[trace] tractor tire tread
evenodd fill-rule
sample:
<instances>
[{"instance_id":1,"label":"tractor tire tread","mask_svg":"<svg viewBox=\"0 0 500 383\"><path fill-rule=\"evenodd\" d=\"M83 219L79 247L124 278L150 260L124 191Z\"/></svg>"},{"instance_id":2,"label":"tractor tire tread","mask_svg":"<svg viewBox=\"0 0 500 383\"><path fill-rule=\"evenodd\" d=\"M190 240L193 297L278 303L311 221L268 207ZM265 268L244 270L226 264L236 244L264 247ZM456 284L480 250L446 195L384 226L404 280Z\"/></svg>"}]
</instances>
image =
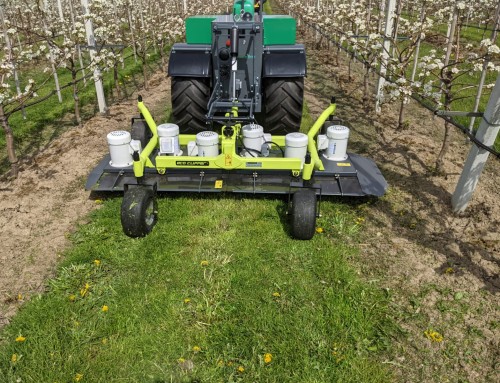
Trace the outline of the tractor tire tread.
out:
<instances>
[{"instance_id":1,"label":"tractor tire tread","mask_svg":"<svg viewBox=\"0 0 500 383\"><path fill-rule=\"evenodd\" d=\"M302 117L303 100L304 90L304 77L298 77L296 78L274 78L266 79L264 84L265 120L265 127L267 132L281 135L299 131Z\"/></svg>"},{"instance_id":2,"label":"tractor tire tread","mask_svg":"<svg viewBox=\"0 0 500 383\"><path fill-rule=\"evenodd\" d=\"M207 107L210 95L210 88L207 80L202 78L193 78L173 77L171 84L172 113L175 121L179 126L180 134L192 134L207 130L205 119L207 111Z\"/></svg>"}]
</instances>

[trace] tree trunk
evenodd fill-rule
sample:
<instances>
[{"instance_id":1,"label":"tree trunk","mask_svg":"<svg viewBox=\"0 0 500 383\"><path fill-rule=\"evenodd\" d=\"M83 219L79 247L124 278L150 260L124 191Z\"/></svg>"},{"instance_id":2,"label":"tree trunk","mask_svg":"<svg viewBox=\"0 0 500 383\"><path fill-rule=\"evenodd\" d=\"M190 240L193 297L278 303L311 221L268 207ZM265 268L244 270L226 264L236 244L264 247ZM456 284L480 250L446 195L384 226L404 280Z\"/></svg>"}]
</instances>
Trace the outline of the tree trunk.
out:
<instances>
[{"instance_id":1,"label":"tree trunk","mask_svg":"<svg viewBox=\"0 0 500 383\"><path fill-rule=\"evenodd\" d=\"M363 105L366 109L369 105L369 98L370 100L369 93L369 84L370 66L366 63L364 64L365 70L363 81L363 100L362 98Z\"/></svg>"},{"instance_id":2,"label":"tree trunk","mask_svg":"<svg viewBox=\"0 0 500 383\"><path fill-rule=\"evenodd\" d=\"M121 96L121 89L119 81L118 63L119 62L115 61L113 67L113 78L118 100Z\"/></svg>"},{"instance_id":3,"label":"tree trunk","mask_svg":"<svg viewBox=\"0 0 500 383\"><path fill-rule=\"evenodd\" d=\"M339 65L339 59L341 52L341 46L340 39L340 35L338 35L337 42L337 47L336 64L337 68Z\"/></svg>"},{"instance_id":4,"label":"tree trunk","mask_svg":"<svg viewBox=\"0 0 500 383\"><path fill-rule=\"evenodd\" d=\"M3 130L5 134L8 157L11 167L11 173L13 177L18 177L19 167L18 159L15 152L15 145L14 136L11 128L8 122L8 118L6 117L3 105L0 105L0 118Z\"/></svg>"},{"instance_id":5,"label":"tree trunk","mask_svg":"<svg viewBox=\"0 0 500 383\"><path fill-rule=\"evenodd\" d=\"M405 105L404 100L405 99L401 100L399 113L398 124L398 130L403 130L404 128L404 119Z\"/></svg>"},{"instance_id":6,"label":"tree trunk","mask_svg":"<svg viewBox=\"0 0 500 383\"><path fill-rule=\"evenodd\" d=\"M352 64L354 60L355 55L353 51L350 56L348 67L348 79L351 80L352 80Z\"/></svg>"},{"instance_id":7,"label":"tree trunk","mask_svg":"<svg viewBox=\"0 0 500 383\"><path fill-rule=\"evenodd\" d=\"M445 127L445 132L441 149L436 160L435 169L437 174L444 174L444 159L446 155L450 145L451 137L451 124L445 120L444 129ZM449 111L450 109L451 97L450 99L451 86L451 82L447 82L445 90L444 110Z\"/></svg>"},{"instance_id":8,"label":"tree trunk","mask_svg":"<svg viewBox=\"0 0 500 383\"><path fill-rule=\"evenodd\" d=\"M147 61L146 54L146 52L143 52L144 55L141 55L142 67L144 82L144 89L147 90L148 90L148 77L146 61Z\"/></svg>"},{"instance_id":9,"label":"tree trunk","mask_svg":"<svg viewBox=\"0 0 500 383\"><path fill-rule=\"evenodd\" d=\"M70 67L72 79L73 95L74 103L75 117L75 121L77 125L81 124L80 101L79 96L78 81L77 76L78 74L78 70L74 61L70 59Z\"/></svg>"},{"instance_id":10,"label":"tree trunk","mask_svg":"<svg viewBox=\"0 0 500 383\"><path fill-rule=\"evenodd\" d=\"M441 174L445 173L444 172L444 159L447 152L449 148L451 139L451 131L452 131L450 123L446 121L445 124L445 133L442 146L439 154L436 161L435 165L436 173Z\"/></svg>"}]
</instances>

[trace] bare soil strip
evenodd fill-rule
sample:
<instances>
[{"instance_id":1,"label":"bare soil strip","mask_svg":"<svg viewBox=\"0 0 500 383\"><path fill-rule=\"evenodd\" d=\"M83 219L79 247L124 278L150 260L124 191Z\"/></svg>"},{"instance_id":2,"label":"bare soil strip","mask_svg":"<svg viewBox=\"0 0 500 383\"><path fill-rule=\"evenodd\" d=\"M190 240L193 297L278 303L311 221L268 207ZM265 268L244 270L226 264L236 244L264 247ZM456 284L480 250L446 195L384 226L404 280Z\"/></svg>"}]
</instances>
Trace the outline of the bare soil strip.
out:
<instances>
[{"instance_id":1,"label":"bare soil strip","mask_svg":"<svg viewBox=\"0 0 500 383\"><path fill-rule=\"evenodd\" d=\"M398 106L386 105L379 116L373 110L373 103L366 108L362 104L362 73L356 73L357 79L348 79L348 59L344 54L337 67L333 49L323 46L314 51L315 39L307 34L309 76L306 83L306 101L314 117L325 108L331 95L338 95L338 113L351 129L349 150L373 158L381 169L390 186L387 195L365 210L365 242L362 246L359 269L365 279L386 289L393 299L395 318L405 333L404 339L397 342L394 359L385 362L394 365L401 382L487 382L500 381L498 366L500 362L499 345L500 335L498 325L500 301L500 163L491 156L468 209L460 216L453 214L451 207L451 196L455 188L471 144L455 130L454 140L445 164L445 175L435 175L433 170L444 132L444 122L413 102L407 109L408 129L397 132ZM437 331L444 340L436 343L423 333L427 330Z\"/></svg>"},{"instance_id":2,"label":"bare soil strip","mask_svg":"<svg viewBox=\"0 0 500 383\"><path fill-rule=\"evenodd\" d=\"M0 188L0 327L6 324L23 301L44 290L44 281L53 274L61 254L67 247L69 243L67 236L81 221L86 219L89 212L98 206L84 189L86 178L90 171L107 152L106 134L114 130L129 129L130 118L137 113L137 92L127 101L111 106L108 116L95 116L81 127L68 130L50 144L47 149L36 156L27 164L23 166L18 178L12 181L1 181ZM161 117L170 99L170 82L165 73L156 73L150 81L149 91L140 91L144 98L144 102Z\"/></svg>"}]
</instances>

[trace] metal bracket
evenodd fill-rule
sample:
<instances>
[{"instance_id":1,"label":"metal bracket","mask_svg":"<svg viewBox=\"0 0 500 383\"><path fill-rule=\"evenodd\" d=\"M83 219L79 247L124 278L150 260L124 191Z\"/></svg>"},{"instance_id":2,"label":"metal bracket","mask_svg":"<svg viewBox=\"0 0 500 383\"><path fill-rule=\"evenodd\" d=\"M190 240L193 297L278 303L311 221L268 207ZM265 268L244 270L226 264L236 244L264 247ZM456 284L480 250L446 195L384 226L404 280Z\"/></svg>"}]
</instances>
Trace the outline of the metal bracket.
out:
<instances>
[{"instance_id":1,"label":"metal bracket","mask_svg":"<svg viewBox=\"0 0 500 383\"><path fill-rule=\"evenodd\" d=\"M200 174L199 190L199 193L201 193L201 187L205 176L205 172L203 171L201 171Z\"/></svg>"}]
</instances>

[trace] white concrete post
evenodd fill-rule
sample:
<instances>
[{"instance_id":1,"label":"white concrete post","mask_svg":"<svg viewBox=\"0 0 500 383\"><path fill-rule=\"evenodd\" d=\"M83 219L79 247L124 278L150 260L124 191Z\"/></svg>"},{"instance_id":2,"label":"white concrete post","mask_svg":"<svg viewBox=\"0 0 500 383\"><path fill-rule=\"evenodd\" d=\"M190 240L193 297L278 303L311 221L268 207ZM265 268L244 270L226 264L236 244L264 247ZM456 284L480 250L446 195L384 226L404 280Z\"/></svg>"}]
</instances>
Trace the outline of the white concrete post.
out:
<instances>
[{"instance_id":1,"label":"white concrete post","mask_svg":"<svg viewBox=\"0 0 500 383\"><path fill-rule=\"evenodd\" d=\"M95 40L92 23L89 12L88 5L88 0L81 0L82 5L85 17L85 25L86 33L90 56L91 60L94 60L96 53L96 47ZM101 113L105 113L107 109L105 100L101 72L97 65L94 71L94 79L97 97L98 100L99 110Z\"/></svg>"},{"instance_id":2,"label":"white concrete post","mask_svg":"<svg viewBox=\"0 0 500 383\"><path fill-rule=\"evenodd\" d=\"M457 185L456 189L452 197L452 207L454 212L459 213L464 211L467 207L478 182L483 169L490 153L485 150L473 145L470 151ZM494 143L500 129L500 75L498 75L495 85L490 96L484 116L475 137L486 146L493 146Z\"/></svg>"},{"instance_id":3,"label":"white concrete post","mask_svg":"<svg viewBox=\"0 0 500 383\"><path fill-rule=\"evenodd\" d=\"M386 11L385 27L383 49L380 70L380 74L377 86L376 101L376 112L380 113L381 110L380 105L380 101L382 93L382 89L385 83L385 76L387 72L387 66L389 54L391 43L390 39L392 35L394 21L396 0L388 0Z\"/></svg>"}]
</instances>

